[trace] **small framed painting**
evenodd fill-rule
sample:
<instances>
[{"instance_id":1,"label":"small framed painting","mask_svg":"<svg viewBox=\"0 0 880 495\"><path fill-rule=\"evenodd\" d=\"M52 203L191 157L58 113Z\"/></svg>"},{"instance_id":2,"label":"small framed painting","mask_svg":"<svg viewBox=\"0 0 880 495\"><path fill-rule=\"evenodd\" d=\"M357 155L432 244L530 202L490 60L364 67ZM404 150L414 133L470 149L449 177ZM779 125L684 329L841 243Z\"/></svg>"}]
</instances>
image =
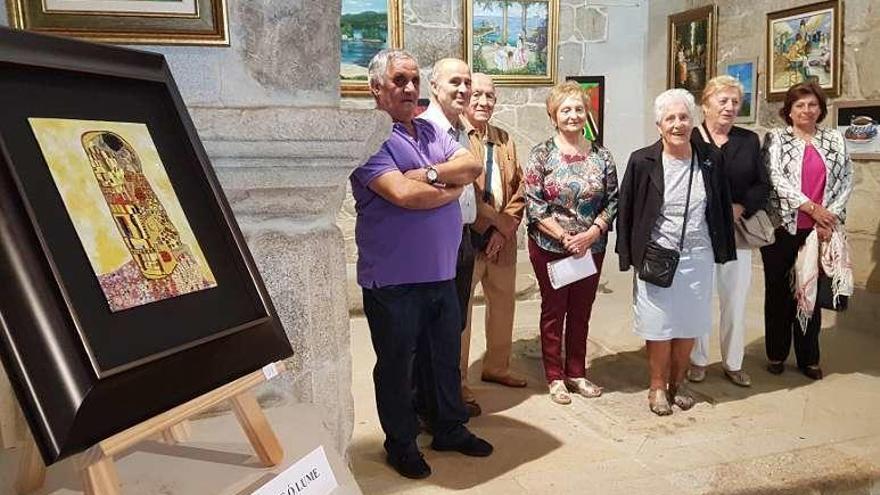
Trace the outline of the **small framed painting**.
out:
<instances>
[{"instance_id":1,"label":"small framed painting","mask_svg":"<svg viewBox=\"0 0 880 495\"><path fill-rule=\"evenodd\" d=\"M717 44L716 40L718 11L715 4L668 16L667 88L682 88L690 91L699 103L706 82L715 75Z\"/></svg>"},{"instance_id":2,"label":"small framed painting","mask_svg":"<svg viewBox=\"0 0 880 495\"><path fill-rule=\"evenodd\" d=\"M559 0L519 0L505 1L465 0L464 21L466 32L464 38L466 59L472 70L491 75L496 85L551 85L556 83L556 52L558 29Z\"/></svg>"},{"instance_id":3,"label":"small framed painting","mask_svg":"<svg viewBox=\"0 0 880 495\"><path fill-rule=\"evenodd\" d=\"M740 123L753 123L756 121L757 93L756 88L758 60L756 59L742 59L732 60L726 63L723 68L722 73L734 77L743 85L744 91L742 104L738 115L735 122Z\"/></svg>"},{"instance_id":4,"label":"small framed painting","mask_svg":"<svg viewBox=\"0 0 880 495\"><path fill-rule=\"evenodd\" d=\"M369 96L368 65L374 55L385 48L403 48L403 29L401 0L342 0L342 8L340 22L340 72L341 92L343 96Z\"/></svg>"},{"instance_id":5,"label":"small framed painting","mask_svg":"<svg viewBox=\"0 0 880 495\"><path fill-rule=\"evenodd\" d=\"M833 105L834 124L845 138L847 149L852 159L863 160L880 160L880 138L878 134L880 130L880 100L862 100L860 101L836 101Z\"/></svg>"},{"instance_id":6,"label":"small framed painting","mask_svg":"<svg viewBox=\"0 0 880 495\"><path fill-rule=\"evenodd\" d=\"M588 115L588 122L584 130L585 136L588 140L593 141L600 145L603 143L604 127L605 76L570 76L565 79L578 82L584 90L588 94L590 103L590 111Z\"/></svg>"},{"instance_id":7,"label":"small framed painting","mask_svg":"<svg viewBox=\"0 0 880 495\"><path fill-rule=\"evenodd\" d=\"M830 0L767 14L766 49L766 96L769 101L782 100L789 87L808 80L815 80L825 92L826 96L833 97L840 95L840 79L842 59L842 18L839 0Z\"/></svg>"}]
</instances>

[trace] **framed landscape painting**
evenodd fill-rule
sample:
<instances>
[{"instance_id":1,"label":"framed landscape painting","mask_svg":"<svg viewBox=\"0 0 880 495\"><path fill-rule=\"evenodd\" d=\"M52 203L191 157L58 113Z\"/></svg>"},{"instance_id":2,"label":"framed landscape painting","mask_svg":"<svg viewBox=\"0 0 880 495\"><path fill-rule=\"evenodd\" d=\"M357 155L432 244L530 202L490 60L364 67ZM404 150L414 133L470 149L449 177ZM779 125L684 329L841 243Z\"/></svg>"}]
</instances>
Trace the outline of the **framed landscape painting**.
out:
<instances>
[{"instance_id":1,"label":"framed landscape painting","mask_svg":"<svg viewBox=\"0 0 880 495\"><path fill-rule=\"evenodd\" d=\"M15 28L109 43L147 44L229 45L226 0L8 0L10 25Z\"/></svg>"},{"instance_id":2,"label":"framed landscape painting","mask_svg":"<svg viewBox=\"0 0 880 495\"><path fill-rule=\"evenodd\" d=\"M166 63L162 55L0 28L0 203L0 273L4 274L4 291L0 303L0 358L47 465L84 449L101 440L291 354L291 348Z\"/></svg>"},{"instance_id":3,"label":"framed landscape painting","mask_svg":"<svg viewBox=\"0 0 880 495\"><path fill-rule=\"evenodd\" d=\"M715 76L717 45L717 25L718 11L715 4L672 15L668 17L667 88L682 88L690 91L699 103L706 81Z\"/></svg>"},{"instance_id":4,"label":"framed landscape painting","mask_svg":"<svg viewBox=\"0 0 880 495\"><path fill-rule=\"evenodd\" d=\"M595 141L599 145L603 145L604 127L605 76L569 76L565 80L571 80L579 83L582 88L587 92L590 100L590 111L588 115L588 125L585 126L584 133L586 138L591 141Z\"/></svg>"},{"instance_id":5,"label":"framed landscape painting","mask_svg":"<svg viewBox=\"0 0 880 495\"><path fill-rule=\"evenodd\" d=\"M756 121L757 91L757 71L758 63L757 59L737 59L726 63L722 72L738 80L743 86L744 91L742 104L738 115L735 122L740 123L752 123Z\"/></svg>"},{"instance_id":6,"label":"framed landscape painting","mask_svg":"<svg viewBox=\"0 0 880 495\"><path fill-rule=\"evenodd\" d=\"M373 56L384 48L403 48L403 30L401 0L342 0L342 14L340 20L341 35L340 46L341 51L340 70L341 92L343 96L369 95L368 75L368 65Z\"/></svg>"},{"instance_id":7,"label":"framed landscape painting","mask_svg":"<svg viewBox=\"0 0 880 495\"><path fill-rule=\"evenodd\" d=\"M834 101L833 106L834 124L844 137L848 152L852 159L863 160L880 160L880 113L880 100L862 100L860 101Z\"/></svg>"},{"instance_id":8,"label":"framed landscape painting","mask_svg":"<svg viewBox=\"0 0 880 495\"><path fill-rule=\"evenodd\" d=\"M466 29L464 49L467 61L473 71L491 75L496 85L553 85L556 80L556 49L558 33L558 19L559 5L558 0L518 0L500 2L491 0L465 0L464 23Z\"/></svg>"},{"instance_id":9,"label":"framed landscape painting","mask_svg":"<svg viewBox=\"0 0 880 495\"><path fill-rule=\"evenodd\" d=\"M842 59L842 13L839 0L831 0L785 10L768 13L766 31L766 96L768 100L782 100L789 87L808 80L814 80L822 87L828 97L839 96Z\"/></svg>"}]
</instances>

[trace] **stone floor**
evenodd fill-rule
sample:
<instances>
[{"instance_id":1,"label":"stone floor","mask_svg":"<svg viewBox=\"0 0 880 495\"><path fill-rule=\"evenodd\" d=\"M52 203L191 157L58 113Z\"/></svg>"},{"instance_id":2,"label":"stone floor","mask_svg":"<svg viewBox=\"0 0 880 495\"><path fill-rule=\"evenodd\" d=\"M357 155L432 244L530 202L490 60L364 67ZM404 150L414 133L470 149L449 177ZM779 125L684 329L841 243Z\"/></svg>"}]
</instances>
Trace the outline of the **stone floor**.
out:
<instances>
[{"instance_id":1,"label":"stone floor","mask_svg":"<svg viewBox=\"0 0 880 495\"><path fill-rule=\"evenodd\" d=\"M515 327L513 368L530 378L526 389L509 389L479 382L481 354L485 347L482 322L483 307L476 307L470 379L485 413L471 420L470 428L495 444L496 452L488 458L476 459L431 451L427 434L418 439L435 474L423 481L410 481L399 476L384 463L382 436L375 409L371 372L374 358L364 317L351 318L355 400L355 432L349 455L354 476L365 494L446 493L457 491L480 494L523 493L677 494L880 494L880 335L837 329L832 315L826 314L821 341L826 379L814 382L801 375L790 363L784 375L774 376L765 371L762 329L762 274L756 265L750 299L745 369L752 374L754 386L740 389L721 376L717 339L713 339L714 359L706 382L695 386L701 400L693 410L659 418L647 409L647 366L643 343L631 333L631 273L619 273L612 264L604 276L592 318L589 347L590 378L605 387L605 394L597 399L576 398L570 406L552 404L546 393L536 336L540 304L527 286L529 266L521 263L520 294L526 299L518 301Z\"/></svg>"}]
</instances>

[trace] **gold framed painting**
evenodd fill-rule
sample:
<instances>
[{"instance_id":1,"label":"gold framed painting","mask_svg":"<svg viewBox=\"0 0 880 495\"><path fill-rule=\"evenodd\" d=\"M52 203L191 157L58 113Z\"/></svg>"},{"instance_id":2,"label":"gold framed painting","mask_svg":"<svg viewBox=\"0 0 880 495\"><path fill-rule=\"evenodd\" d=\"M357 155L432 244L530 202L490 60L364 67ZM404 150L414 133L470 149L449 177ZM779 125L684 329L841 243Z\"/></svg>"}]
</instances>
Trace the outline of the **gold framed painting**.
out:
<instances>
[{"instance_id":1,"label":"gold framed painting","mask_svg":"<svg viewBox=\"0 0 880 495\"><path fill-rule=\"evenodd\" d=\"M225 0L7 0L10 25L15 28L102 42L128 44L225 45L229 45L228 24Z\"/></svg>"},{"instance_id":2,"label":"gold framed painting","mask_svg":"<svg viewBox=\"0 0 880 495\"><path fill-rule=\"evenodd\" d=\"M559 0L516 0L499 2L490 0L465 0L464 17L465 35L464 40L466 59L472 70L491 75L496 85L514 86L535 85L552 85L556 83Z\"/></svg>"},{"instance_id":3,"label":"gold framed painting","mask_svg":"<svg viewBox=\"0 0 880 495\"><path fill-rule=\"evenodd\" d=\"M768 13L766 31L766 98L771 101L784 99L785 94L790 86L812 79L816 81L829 97L839 96L842 58L842 14L840 0L830 0L785 10Z\"/></svg>"},{"instance_id":4,"label":"gold framed painting","mask_svg":"<svg viewBox=\"0 0 880 495\"><path fill-rule=\"evenodd\" d=\"M403 48L402 0L342 0L342 8L340 22L340 82L342 96L369 96L368 65L373 56L384 48Z\"/></svg>"},{"instance_id":5,"label":"gold framed painting","mask_svg":"<svg viewBox=\"0 0 880 495\"><path fill-rule=\"evenodd\" d=\"M690 91L699 103L706 82L715 76L717 45L717 28L718 10L715 4L668 16L667 88L682 88Z\"/></svg>"}]
</instances>

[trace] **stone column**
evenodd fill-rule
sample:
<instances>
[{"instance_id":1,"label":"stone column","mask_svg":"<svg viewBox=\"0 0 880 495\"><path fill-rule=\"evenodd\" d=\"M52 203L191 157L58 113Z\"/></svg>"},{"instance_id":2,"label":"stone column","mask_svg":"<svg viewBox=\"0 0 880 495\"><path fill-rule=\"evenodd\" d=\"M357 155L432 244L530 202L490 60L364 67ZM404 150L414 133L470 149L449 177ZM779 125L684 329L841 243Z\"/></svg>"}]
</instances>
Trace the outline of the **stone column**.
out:
<instances>
[{"instance_id":1,"label":"stone column","mask_svg":"<svg viewBox=\"0 0 880 495\"><path fill-rule=\"evenodd\" d=\"M281 107L277 108L191 108L192 116L294 350L288 371L265 386L259 393L260 402L267 406L298 402L314 404L334 438L338 452L344 455L350 441L354 419L351 389L351 364L345 258L342 235L335 222L335 215L341 206L349 173L378 149L390 132L390 120L386 113L373 110L342 110L334 108Z\"/></svg>"}]
</instances>

